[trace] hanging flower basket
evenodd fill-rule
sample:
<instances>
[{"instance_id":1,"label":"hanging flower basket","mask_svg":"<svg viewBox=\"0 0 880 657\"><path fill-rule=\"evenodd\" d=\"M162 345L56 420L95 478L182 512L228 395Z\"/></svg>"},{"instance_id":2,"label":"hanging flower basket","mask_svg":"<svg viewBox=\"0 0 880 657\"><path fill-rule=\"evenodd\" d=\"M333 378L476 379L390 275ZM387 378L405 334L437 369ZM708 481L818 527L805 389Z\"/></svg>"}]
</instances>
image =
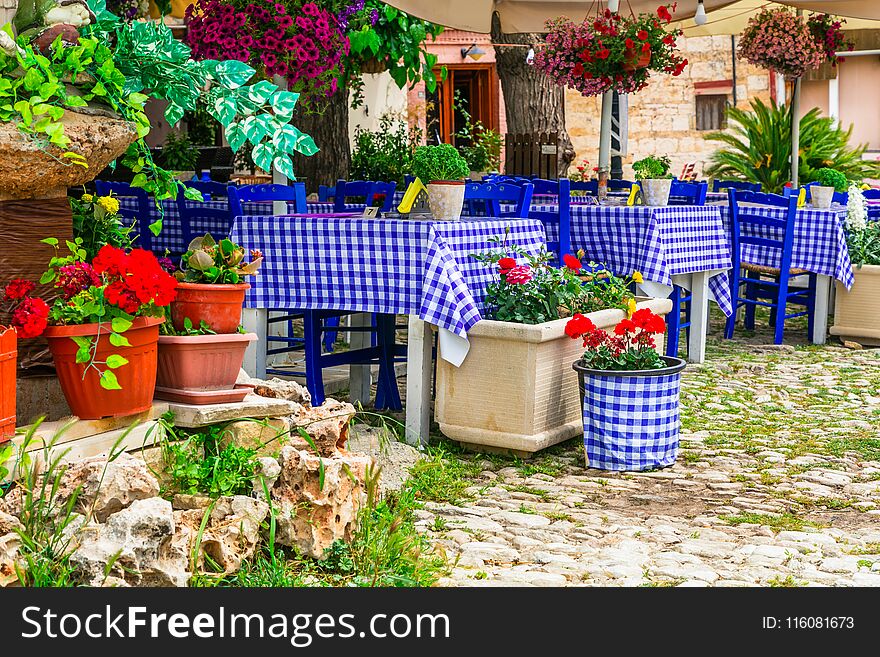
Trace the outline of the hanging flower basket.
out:
<instances>
[{"instance_id":1,"label":"hanging flower basket","mask_svg":"<svg viewBox=\"0 0 880 657\"><path fill-rule=\"evenodd\" d=\"M645 13L627 16L605 10L576 24L563 16L546 22L548 33L542 47L536 52L533 65L560 85L576 89L586 96L598 95L611 90L621 93L633 93L645 87L652 72L669 73L677 77L682 73L688 62L677 51L676 38L682 34L680 30L667 31L664 26L672 20L672 5L661 5L654 14Z\"/></svg>"},{"instance_id":2,"label":"hanging flower basket","mask_svg":"<svg viewBox=\"0 0 880 657\"><path fill-rule=\"evenodd\" d=\"M16 424L16 368L17 346L17 334L14 328L0 326L0 444L13 435Z\"/></svg>"},{"instance_id":3,"label":"hanging flower basket","mask_svg":"<svg viewBox=\"0 0 880 657\"><path fill-rule=\"evenodd\" d=\"M779 72L791 79L800 78L808 71L818 68L827 58L824 46L817 41L807 22L801 17L786 9L769 10L765 9L752 18L740 37L739 56L756 66Z\"/></svg>"},{"instance_id":4,"label":"hanging flower basket","mask_svg":"<svg viewBox=\"0 0 880 657\"><path fill-rule=\"evenodd\" d=\"M372 56L361 64L361 72L367 74L378 74L384 72L387 68L384 61L382 61Z\"/></svg>"}]
</instances>

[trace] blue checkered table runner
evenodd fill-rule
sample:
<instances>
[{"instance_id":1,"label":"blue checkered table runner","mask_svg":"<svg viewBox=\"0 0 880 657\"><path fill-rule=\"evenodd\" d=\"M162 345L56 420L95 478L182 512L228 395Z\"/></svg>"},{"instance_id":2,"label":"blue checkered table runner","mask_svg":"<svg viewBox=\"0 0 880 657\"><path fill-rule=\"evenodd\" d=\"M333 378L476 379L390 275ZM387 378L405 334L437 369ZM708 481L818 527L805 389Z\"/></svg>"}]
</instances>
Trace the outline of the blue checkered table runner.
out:
<instances>
[{"instance_id":1,"label":"blue checkered table runner","mask_svg":"<svg viewBox=\"0 0 880 657\"><path fill-rule=\"evenodd\" d=\"M837 206L830 209L803 208L798 210L795 221L791 267L838 279L848 290L854 282L851 262L849 258L845 232L846 206ZM755 245L742 245L741 258L743 262L770 267L779 267L781 251ZM768 218L784 220L786 212L785 208L760 205L759 214ZM764 225L756 236L782 240L781 231ZM729 206L720 206L725 228L729 233Z\"/></svg>"},{"instance_id":2,"label":"blue checkered table runner","mask_svg":"<svg viewBox=\"0 0 880 657\"><path fill-rule=\"evenodd\" d=\"M672 287L673 277L707 271L718 271L709 280L709 289L721 309L729 316L733 311L730 287L726 272L731 266L729 239L718 206L670 206L662 207L571 205L571 253L583 248L587 259L603 264L616 274L626 277L639 270L645 280ZM551 224L548 228L548 243L558 240L558 227ZM556 205L537 205L532 208L539 211L556 211Z\"/></svg>"},{"instance_id":3,"label":"blue checkered table runner","mask_svg":"<svg viewBox=\"0 0 880 657\"><path fill-rule=\"evenodd\" d=\"M480 311L486 285L495 279L495 270L471 258L469 254L485 252L495 247L489 239L502 236L510 228L509 243L516 243L532 254L538 254L546 245L544 228L539 221L483 218L453 222L387 219L286 217L282 216L245 216L236 218L231 238L247 248L262 250L265 260L259 274L252 283L246 301L247 307L274 309L324 309L416 315L426 321L465 338L468 329L481 319Z\"/></svg>"},{"instance_id":4,"label":"blue checkered table runner","mask_svg":"<svg viewBox=\"0 0 880 657\"><path fill-rule=\"evenodd\" d=\"M167 250L173 253L180 253L185 250L176 201L166 200L163 204L164 214L163 229L159 236L153 238L153 249L161 254ZM209 233L216 237L225 234L228 229L226 224L217 219L200 220L193 228L195 234ZM273 203L269 202L245 202L242 209L249 215L271 215ZM309 213L322 214L334 212L333 203L309 202L307 208ZM133 197L119 197L120 208L138 212L137 198ZM150 203L148 217L140 219L143 224L145 220L148 226L159 218L159 211L155 204ZM223 210L227 208L227 202L223 200L208 201L203 204L206 209ZM362 212L365 206L357 204L346 204L346 211Z\"/></svg>"}]
</instances>

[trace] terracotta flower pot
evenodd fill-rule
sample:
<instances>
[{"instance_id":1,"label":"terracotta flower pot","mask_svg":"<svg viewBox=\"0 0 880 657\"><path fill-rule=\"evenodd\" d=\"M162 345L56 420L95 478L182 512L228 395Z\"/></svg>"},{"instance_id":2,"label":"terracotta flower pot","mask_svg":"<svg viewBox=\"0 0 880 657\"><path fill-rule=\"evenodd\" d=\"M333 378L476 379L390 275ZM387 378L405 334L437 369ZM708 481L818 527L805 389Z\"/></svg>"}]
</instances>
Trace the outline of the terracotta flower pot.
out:
<instances>
[{"instance_id":1,"label":"terracotta flower pot","mask_svg":"<svg viewBox=\"0 0 880 657\"><path fill-rule=\"evenodd\" d=\"M240 325L242 308L246 292L250 287L249 283L233 284L202 284L182 282L178 284L176 300L171 304L171 317L174 328L178 331L184 330L184 319L189 317L193 327L199 327L202 320L214 331L219 334L235 333Z\"/></svg>"},{"instance_id":2,"label":"terracotta flower pot","mask_svg":"<svg viewBox=\"0 0 880 657\"><path fill-rule=\"evenodd\" d=\"M465 188L463 181L433 181L427 185L428 201L433 219L439 221L452 221L460 219L464 202Z\"/></svg>"},{"instance_id":3,"label":"terracotta flower pot","mask_svg":"<svg viewBox=\"0 0 880 657\"><path fill-rule=\"evenodd\" d=\"M635 70L647 67L650 63L652 54L650 51L646 52L642 52L641 47L633 47L631 48L626 48L624 54L624 59L623 70L628 71L635 71Z\"/></svg>"},{"instance_id":4,"label":"terracotta flower pot","mask_svg":"<svg viewBox=\"0 0 880 657\"><path fill-rule=\"evenodd\" d=\"M255 333L241 334L229 334L185 336L159 336L157 385L162 388L199 391L230 389L234 387L248 344L258 338Z\"/></svg>"},{"instance_id":5,"label":"terracotta flower pot","mask_svg":"<svg viewBox=\"0 0 880 657\"><path fill-rule=\"evenodd\" d=\"M124 334L131 347L115 347L109 343L110 324L88 324L68 326L49 326L45 332L54 361L62 391L73 415L83 419L95 419L130 415L146 411L151 407L156 383L157 349L159 326L164 320L160 317L138 317ZM127 359L129 363L113 370L122 389L116 390L107 390L101 387L99 373L93 368L86 369L88 363L76 363L77 344L70 338L80 336L93 339L101 329L95 360L104 362L110 354L117 354Z\"/></svg>"},{"instance_id":6,"label":"terracotta flower pot","mask_svg":"<svg viewBox=\"0 0 880 657\"><path fill-rule=\"evenodd\" d=\"M0 444L14 434L16 423L16 384L17 334L15 329L0 326Z\"/></svg>"}]
</instances>

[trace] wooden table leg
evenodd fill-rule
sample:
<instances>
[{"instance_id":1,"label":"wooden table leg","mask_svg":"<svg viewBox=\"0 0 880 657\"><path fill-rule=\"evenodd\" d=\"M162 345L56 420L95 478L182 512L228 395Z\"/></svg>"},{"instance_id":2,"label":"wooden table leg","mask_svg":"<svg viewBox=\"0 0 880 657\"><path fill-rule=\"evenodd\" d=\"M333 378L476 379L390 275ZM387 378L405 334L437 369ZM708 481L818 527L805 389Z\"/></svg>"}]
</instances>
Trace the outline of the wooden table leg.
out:
<instances>
[{"instance_id":1,"label":"wooden table leg","mask_svg":"<svg viewBox=\"0 0 880 657\"><path fill-rule=\"evenodd\" d=\"M432 349L433 345L432 332L430 325L414 315L410 315L408 320L407 353L406 417L405 422L407 442L414 445L427 444L429 439L432 368Z\"/></svg>"},{"instance_id":2,"label":"wooden table leg","mask_svg":"<svg viewBox=\"0 0 880 657\"><path fill-rule=\"evenodd\" d=\"M691 307L690 332L688 344L688 362L703 363L705 359L706 341L708 329L708 313L709 293L708 284L709 272L698 272L691 275Z\"/></svg>"},{"instance_id":3,"label":"wooden table leg","mask_svg":"<svg viewBox=\"0 0 880 657\"><path fill-rule=\"evenodd\" d=\"M372 378L370 365L349 365L350 375L349 397L352 404L361 403L364 407L370 403ZM367 331L350 331L349 336L350 346L352 350L370 347L371 342L371 333ZM371 325L372 317L370 313L357 313L349 317L349 321L352 328L359 327L367 327Z\"/></svg>"},{"instance_id":4,"label":"wooden table leg","mask_svg":"<svg viewBox=\"0 0 880 657\"><path fill-rule=\"evenodd\" d=\"M816 285L816 294L814 312L813 334L811 338L812 343L821 345L826 343L827 338L829 306L831 290L832 288L830 276L818 275Z\"/></svg>"},{"instance_id":5,"label":"wooden table leg","mask_svg":"<svg viewBox=\"0 0 880 657\"><path fill-rule=\"evenodd\" d=\"M266 379L266 359L268 324L268 310L245 308L242 314L242 324L246 332L252 332L258 336L258 340L249 344L246 351L243 366L247 374L253 378Z\"/></svg>"}]
</instances>

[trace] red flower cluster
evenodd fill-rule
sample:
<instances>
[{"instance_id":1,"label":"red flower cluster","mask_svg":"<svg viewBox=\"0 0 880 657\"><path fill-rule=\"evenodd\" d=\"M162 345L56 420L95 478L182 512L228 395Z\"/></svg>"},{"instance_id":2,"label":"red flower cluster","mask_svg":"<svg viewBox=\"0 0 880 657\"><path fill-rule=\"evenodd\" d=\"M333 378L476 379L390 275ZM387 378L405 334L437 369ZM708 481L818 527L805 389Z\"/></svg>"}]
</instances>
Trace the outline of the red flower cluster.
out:
<instances>
[{"instance_id":1,"label":"red flower cluster","mask_svg":"<svg viewBox=\"0 0 880 657\"><path fill-rule=\"evenodd\" d=\"M596 326L590 319L579 313L576 313L566 324L564 331L570 338L575 339L596 330Z\"/></svg>"},{"instance_id":2,"label":"red flower cluster","mask_svg":"<svg viewBox=\"0 0 880 657\"><path fill-rule=\"evenodd\" d=\"M653 335L663 333L666 328L664 319L654 313L648 308L637 310L631 317L621 320L614 328L613 335L609 335L605 330L597 328L589 318L577 313L567 322L564 333L573 339L583 338L584 347L589 350L596 351L602 348L606 348L612 356L616 357L632 348L638 351L645 348L654 349L655 345Z\"/></svg>"},{"instance_id":3,"label":"red flower cluster","mask_svg":"<svg viewBox=\"0 0 880 657\"><path fill-rule=\"evenodd\" d=\"M35 284L31 281L20 279L14 279L6 286L4 291L5 299L11 301L16 301L22 299L30 294L35 288Z\"/></svg>"},{"instance_id":4,"label":"red flower cluster","mask_svg":"<svg viewBox=\"0 0 880 657\"><path fill-rule=\"evenodd\" d=\"M566 267L571 270L575 272L580 271L583 266L580 260L576 257L570 254L563 254L563 261Z\"/></svg>"},{"instance_id":5,"label":"red flower cluster","mask_svg":"<svg viewBox=\"0 0 880 657\"><path fill-rule=\"evenodd\" d=\"M101 284L101 280L91 265L83 262L75 262L72 264L63 266L59 268L55 284L55 287L61 290L62 297L67 301L82 291Z\"/></svg>"},{"instance_id":6,"label":"red flower cluster","mask_svg":"<svg viewBox=\"0 0 880 657\"><path fill-rule=\"evenodd\" d=\"M32 338L41 335L45 329L48 323L49 307L42 298L25 297L13 312L11 316L11 323L15 327L20 338Z\"/></svg>"},{"instance_id":7,"label":"red flower cluster","mask_svg":"<svg viewBox=\"0 0 880 657\"><path fill-rule=\"evenodd\" d=\"M121 249L106 245L99 252L93 261L95 271L106 276L109 282L104 292L106 300L129 314L135 314L145 306L153 303L159 307L168 306L176 295L177 281L163 270L155 256L150 252L138 248L127 254Z\"/></svg>"},{"instance_id":8,"label":"red flower cluster","mask_svg":"<svg viewBox=\"0 0 880 657\"><path fill-rule=\"evenodd\" d=\"M506 275L509 271L517 266L517 263L515 259L510 257L501 258L498 262L499 272L502 275Z\"/></svg>"}]
</instances>

